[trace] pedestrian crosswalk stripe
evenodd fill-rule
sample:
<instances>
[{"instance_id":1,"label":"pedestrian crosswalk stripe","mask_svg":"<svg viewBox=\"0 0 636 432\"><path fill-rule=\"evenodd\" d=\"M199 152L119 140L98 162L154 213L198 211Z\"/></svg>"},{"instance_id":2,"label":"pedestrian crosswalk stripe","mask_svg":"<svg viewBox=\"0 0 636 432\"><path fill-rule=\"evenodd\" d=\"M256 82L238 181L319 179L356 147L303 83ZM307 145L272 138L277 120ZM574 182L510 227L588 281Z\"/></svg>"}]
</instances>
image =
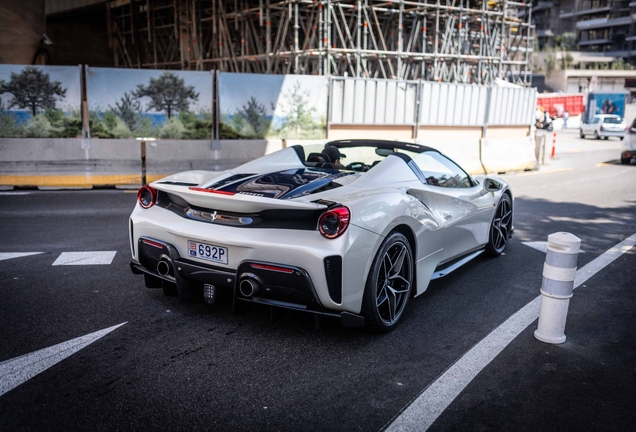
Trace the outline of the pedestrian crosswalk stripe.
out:
<instances>
[{"instance_id":1,"label":"pedestrian crosswalk stripe","mask_svg":"<svg viewBox=\"0 0 636 432\"><path fill-rule=\"evenodd\" d=\"M61 265L107 265L111 264L117 251L92 251L88 252L62 252L52 265L54 266Z\"/></svg>"},{"instance_id":2,"label":"pedestrian crosswalk stripe","mask_svg":"<svg viewBox=\"0 0 636 432\"><path fill-rule=\"evenodd\" d=\"M40 254L44 253L42 252L28 252L24 253L0 253L0 261L6 260L14 258L18 258L28 256Z\"/></svg>"}]
</instances>

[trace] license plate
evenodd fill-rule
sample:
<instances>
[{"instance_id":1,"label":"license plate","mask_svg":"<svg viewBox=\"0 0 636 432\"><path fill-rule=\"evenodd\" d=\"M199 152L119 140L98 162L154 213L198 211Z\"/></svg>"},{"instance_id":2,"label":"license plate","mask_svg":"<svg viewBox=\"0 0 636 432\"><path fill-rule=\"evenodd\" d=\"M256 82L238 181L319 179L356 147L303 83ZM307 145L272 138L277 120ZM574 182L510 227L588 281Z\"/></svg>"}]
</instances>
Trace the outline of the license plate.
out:
<instances>
[{"instance_id":1,"label":"license plate","mask_svg":"<svg viewBox=\"0 0 636 432\"><path fill-rule=\"evenodd\" d=\"M197 258L214 262L224 264L228 264L228 249L224 247L188 240L188 253L189 257Z\"/></svg>"}]
</instances>

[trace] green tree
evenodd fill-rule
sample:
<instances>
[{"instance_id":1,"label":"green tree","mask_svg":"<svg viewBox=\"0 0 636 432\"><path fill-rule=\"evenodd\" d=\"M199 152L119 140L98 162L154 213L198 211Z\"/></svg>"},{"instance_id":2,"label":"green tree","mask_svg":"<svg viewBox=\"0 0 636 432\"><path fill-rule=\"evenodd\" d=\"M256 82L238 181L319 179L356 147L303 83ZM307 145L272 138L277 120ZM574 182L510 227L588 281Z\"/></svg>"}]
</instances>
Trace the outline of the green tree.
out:
<instances>
[{"instance_id":1,"label":"green tree","mask_svg":"<svg viewBox=\"0 0 636 432\"><path fill-rule=\"evenodd\" d=\"M148 97L151 99L146 111L153 109L157 111L161 111L165 112L170 119L174 111L187 111L191 99L193 102L198 100L199 94L194 91L194 86L186 86L184 80L180 78L175 74L171 72L164 72L158 79L151 78L148 86L138 85L137 90L132 92L132 95L137 98Z\"/></svg>"},{"instance_id":2,"label":"green tree","mask_svg":"<svg viewBox=\"0 0 636 432\"><path fill-rule=\"evenodd\" d=\"M16 124L15 118L11 115L4 112L4 104L2 98L0 98L0 137L19 137L22 135L22 131L19 125Z\"/></svg>"},{"instance_id":3,"label":"green tree","mask_svg":"<svg viewBox=\"0 0 636 432\"><path fill-rule=\"evenodd\" d=\"M183 124L178 117L172 117L167 120L161 127L159 130L159 137L163 139L182 139L185 132L185 128Z\"/></svg>"},{"instance_id":4,"label":"green tree","mask_svg":"<svg viewBox=\"0 0 636 432\"><path fill-rule=\"evenodd\" d=\"M9 108L17 107L19 109L29 109L33 117L40 110L56 109L56 97L63 98L66 94L66 89L62 88L61 82L57 81L52 82L49 75L38 68L33 66L26 66L19 74L15 73L11 73L9 82L0 81L0 94L9 93L13 95Z\"/></svg>"},{"instance_id":5,"label":"green tree","mask_svg":"<svg viewBox=\"0 0 636 432\"><path fill-rule=\"evenodd\" d=\"M576 50L577 46L577 36L576 32L566 32L561 35L561 45L564 50L568 51L572 51Z\"/></svg>"},{"instance_id":6,"label":"green tree","mask_svg":"<svg viewBox=\"0 0 636 432\"><path fill-rule=\"evenodd\" d=\"M314 121L313 116L317 108L309 106L309 90L302 90L300 81L297 81L295 85L289 90L282 95L285 102L283 110L285 115L282 125L278 132L286 138L318 138L324 135L323 125L318 122Z\"/></svg>"},{"instance_id":7,"label":"green tree","mask_svg":"<svg viewBox=\"0 0 636 432\"><path fill-rule=\"evenodd\" d=\"M573 63L573 59L572 55L568 52L564 53L562 54L564 54L561 59L561 68L564 70L569 69L571 68Z\"/></svg>"},{"instance_id":8,"label":"green tree","mask_svg":"<svg viewBox=\"0 0 636 432\"><path fill-rule=\"evenodd\" d=\"M123 120L131 131L134 130L140 116L141 109L140 101L126 91L118 104L116 101L114 108L109 106L110 109Z\"/></svg>"},{"instance_id":9,"label":"green tree","mask_svg":"<svg viewBox=\"0 0 636 432\"><path fill-rule=\"evenodd\" d=\"M544 62L546 66L546 77L550 77L551 73L556 69L556 57L554 53L555 52L551 52L544 58Z\"/></svg>"},{"instance_id":10,"label":"green tree","mask_svg":"<svg viewBox=\"0 0 636 432\"><path fill-rule=\"evenodd\" d=\"M259 102L252 96L248 102L242 108L238 110L238 114L250 125L253 130L255 138L264 138L268 131L271 123L271 120L266 119L265 114L266 116L265 106Z\"/></svg>"},{"instance_id":11,"label":"green tree","mask_svg":"<svg viewBox=\"0 0 636 432\"><path fill-rule=\"evenodd\" d=\"M211 112L201 111L198 117L194 112L188 111L184 111L179 114L179 119L185 128L182 138L185 139L211 139L212 123L212 119Z\"/></svg>"},{"instance_id":12,"label":"green tree","mask_svg":"<svg viewBox=\"0 0 636 432\"><path fill-rule=\"evenodd\" d=\"M32 138L40 138L49 137L54 132L49 121L45 116L41 114L37 114L29 120L24 129L24 136Z\"/></svg>"}]
</instances>

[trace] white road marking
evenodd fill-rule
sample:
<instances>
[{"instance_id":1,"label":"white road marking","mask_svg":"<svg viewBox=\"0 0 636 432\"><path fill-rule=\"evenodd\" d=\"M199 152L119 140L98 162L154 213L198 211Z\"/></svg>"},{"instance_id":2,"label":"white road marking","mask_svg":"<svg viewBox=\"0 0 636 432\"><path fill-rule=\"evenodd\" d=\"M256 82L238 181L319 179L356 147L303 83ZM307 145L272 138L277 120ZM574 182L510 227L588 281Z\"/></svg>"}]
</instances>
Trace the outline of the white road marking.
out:
<instances>
[{"instance_id":1,"label":"white road marking","mask_svg":"<svg viewBox=\"0 0 636 432\"><path fill-rule=\"evenodd\" d=\"M12 359L0 363L0 396L25 382L108 334L127 323L125 322L81 337L80 337L46 348Z\"/></svg>"},{"instance_id":2,"label":"white road marking","mask_svg":"<svg viewBox=\"0 0 636 432\"><path fill-rule=\"evenodd\" d=\"M537 242L522 242L522 244L542 252L545 253L547 252L547 241L539 241ZM585 251L579 249L579 253L585 253Z\"/></svg>"},{"instance_id":3,"label":"white road marking","mask_svg":"<svg viewBox=\"0 0 636 432\"><path fill-rule=\"evenodd\" d=\"M41 254L44 252L28 252L24 253L0 253L0 261L28 256L37 255L37 254Z\"/></svg>"},{"instance_id":4,"label":"white road marking","mask_svg":"<svg viewBox=\"0 0 636 432\"><path fill-rule=\"evenodd\" d=\"M399 414L389 422L386 431L426 431L451 403L475 377L482 370L513 340L525 329L535 321L539 315L541 296L538 296L517 312L473 347L431 384ZM574 288L578 287L630 249L636 245L636 234L633 234L577 271Z\"/></svg>"},{"instance_id":5,"label":"white road marking","mask_svg":"<svg viewBox=\"0 0 636 432\"><path fill-rule=\"evenodd\" d=\"M117 251L93 251L91 252L63 252L55 261L52 265L54 266L61 265L107 265L111 264Z\"/></svg>"}]
</instances>

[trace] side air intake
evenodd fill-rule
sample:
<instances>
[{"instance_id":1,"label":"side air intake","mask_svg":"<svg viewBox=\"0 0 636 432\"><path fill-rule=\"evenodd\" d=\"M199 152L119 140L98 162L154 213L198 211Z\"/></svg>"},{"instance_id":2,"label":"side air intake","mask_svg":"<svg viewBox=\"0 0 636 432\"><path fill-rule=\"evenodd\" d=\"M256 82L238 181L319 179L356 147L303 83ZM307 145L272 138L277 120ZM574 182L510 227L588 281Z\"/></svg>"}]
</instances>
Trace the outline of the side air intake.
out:
<instances>
[{"instance_id":1,"label":"side air intake","mask_svg":"<svg viewBox=\"0 0 636 432\"><path fill-rule=\"evenodd\" d=\"M336 303L342 303L342 256L329 256L324 259L325 272L329 294L332 300Z\"/></svg>"}]
</instances>

